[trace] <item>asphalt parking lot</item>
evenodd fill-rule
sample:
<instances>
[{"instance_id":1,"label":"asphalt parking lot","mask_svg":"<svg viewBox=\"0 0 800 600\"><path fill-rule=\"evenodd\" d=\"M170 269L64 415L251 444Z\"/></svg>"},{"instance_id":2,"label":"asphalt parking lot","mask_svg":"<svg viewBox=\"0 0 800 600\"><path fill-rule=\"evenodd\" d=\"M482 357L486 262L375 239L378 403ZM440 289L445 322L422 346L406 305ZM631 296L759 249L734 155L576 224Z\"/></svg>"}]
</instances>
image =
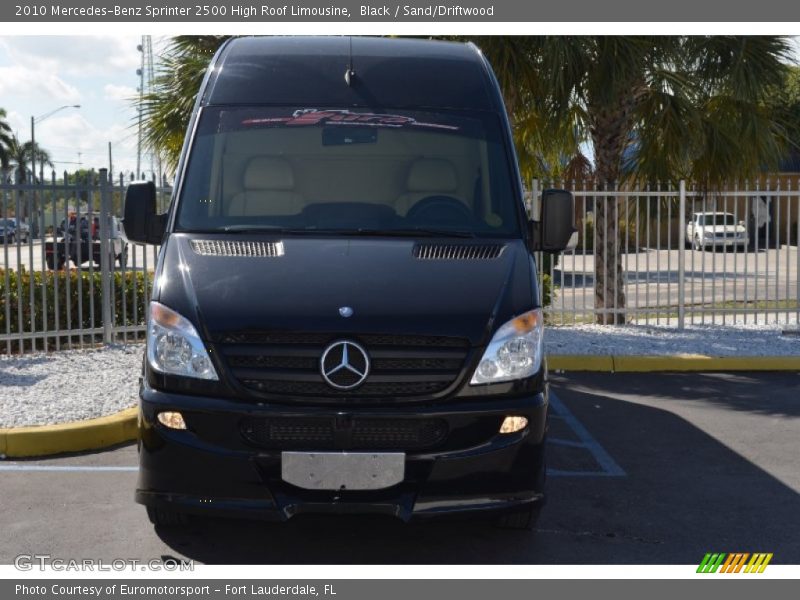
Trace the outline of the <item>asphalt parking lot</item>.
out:
<instances>
[{"instance_id":1,"label":"asphalt parking lot","mask_svg":"<svg viewBox=\"0 0 800 600\"><path fill-rule=\"evenodd\" d=\"M535 533L500 530L485 522L457 521L406 525L382 518L304 516L282 524L211 519L199 521L180 531L153 530L142 507L132 503L137 449L132 445L101 452L39 461L0 461L0 563L9 564L17 554L47 554L59 558L137 558L182 557L208 563L304 564L309 563L436 564L440 563L697 564L706 552L773 552L773 563L800 564L800 462L800 373L721 374L585 374L555 375L549 438L549 500Z\"/></svg>"}]
</instances>

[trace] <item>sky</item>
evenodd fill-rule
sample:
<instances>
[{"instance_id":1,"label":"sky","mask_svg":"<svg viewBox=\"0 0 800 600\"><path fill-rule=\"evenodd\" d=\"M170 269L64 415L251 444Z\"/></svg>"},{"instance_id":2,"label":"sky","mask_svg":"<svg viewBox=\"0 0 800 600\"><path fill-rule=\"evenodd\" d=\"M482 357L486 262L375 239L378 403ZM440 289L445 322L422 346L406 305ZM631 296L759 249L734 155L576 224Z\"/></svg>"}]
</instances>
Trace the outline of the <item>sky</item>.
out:
<instances>
[{"instance_id":1,"label":"sky","mask_svg":"<svg viewBox=\"0 0 800 600\"><path fill-rule=\"evenodd\" d=\"M113 169L116 175L135 171L137 138L136 112L129 98L136 96L139 79L136 72L140 65L141 56L136 46L142 42L139 35L114 35L110 36L0 36L0 106L8 112L7 120L20 139L30 140L30 116L38 118L61 106L80 104L81 109L68 108L36 123L36 141L50 153L58 173L84 168L108 167L108 142L112 144ZM795 56L800 61L800 38L794 38ZM165 42L165 38L153 38L153 45L156 50ZM142 160L142 170L149 170L151 163L148 156Z\"/></svg>"},{"instance_id":2,"label":"sky","mask_svg":"<svg viewBox=\"0 0 800 600\"><path fill-rule=\"evenodd\" d=\"M30 140L30 116L36 117L35 140L50 153L58 173L84 168L108 167L108 142L112 144L114 173L135 171L136 162L136 112L129 99L136 96L139 80L136 72L140 65L141 56L137 48L142 36L0 36L0 106L7 111L7 120L20 140ZM61 106L79 104L81 108L66 108L39 122L38 118ZM149 159L143 161L143 170L151 165Z\"/></svg>"}]
</instances>

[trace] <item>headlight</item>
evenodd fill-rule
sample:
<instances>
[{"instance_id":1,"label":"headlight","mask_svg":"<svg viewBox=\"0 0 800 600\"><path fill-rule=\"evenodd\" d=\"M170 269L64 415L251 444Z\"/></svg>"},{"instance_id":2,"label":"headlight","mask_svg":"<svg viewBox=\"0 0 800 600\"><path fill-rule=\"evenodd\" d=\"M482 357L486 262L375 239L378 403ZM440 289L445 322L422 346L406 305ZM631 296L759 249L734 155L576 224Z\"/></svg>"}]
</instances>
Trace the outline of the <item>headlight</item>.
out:
<instances>
[{"instance_id":1,"label":"headlight","mask_svg":"<svg viewBox=\"0 0 800 600\"><path fill-rule=\"evenodd\" d=\"M704 237L711 238L713 238L715 234L711 231L705 231L704 233Z\"/></svg>"},{"instance_id":2,"label":"headlight","mask_svg":"<svg viewBox=\"0 0 800 600\"><path fill-rule=\"evenodd\" d=\"M501 326L495 333L470 381L470 385L508 381L525 378L534 375L541 367L543 348L543 315L541 309L535 309L519 316Z\"/></svg>"},{"instance_id":3,"label":"headlight","mask_svg":"<svg viewBox=\"0 0 800 600\"><path fill-rule=\"evenodd\" d=\"M150 305L147 335L147 356L149 364L153 369L162 373L209 380L219 380L204 345L191 322L176 312L153 300Z\"/></svg>"}]
</instances>

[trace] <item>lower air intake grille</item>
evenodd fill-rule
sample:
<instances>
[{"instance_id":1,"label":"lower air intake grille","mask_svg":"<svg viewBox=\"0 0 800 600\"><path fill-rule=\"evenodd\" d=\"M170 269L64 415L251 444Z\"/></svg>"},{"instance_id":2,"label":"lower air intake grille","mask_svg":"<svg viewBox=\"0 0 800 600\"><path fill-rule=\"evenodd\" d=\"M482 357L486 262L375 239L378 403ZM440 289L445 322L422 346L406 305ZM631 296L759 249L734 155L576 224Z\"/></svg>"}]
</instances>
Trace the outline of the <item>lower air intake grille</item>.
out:
<instances>
[{"instance_id":1,"label":"lower air intake grille","mask_svg":"<svg viewBox=\"0 0 800 600\"><path fill-rule=\"evenodd\" d=\"M447 434L447 423L441 419L359 418L346 422L338 422L335 418L321 417L282 417L267 419L251 418L243 421L241 427L243 437L250 443L261 447L280 449L335 450L420 450L432 448L443 442Z\"/></svg>"}]
</instances>

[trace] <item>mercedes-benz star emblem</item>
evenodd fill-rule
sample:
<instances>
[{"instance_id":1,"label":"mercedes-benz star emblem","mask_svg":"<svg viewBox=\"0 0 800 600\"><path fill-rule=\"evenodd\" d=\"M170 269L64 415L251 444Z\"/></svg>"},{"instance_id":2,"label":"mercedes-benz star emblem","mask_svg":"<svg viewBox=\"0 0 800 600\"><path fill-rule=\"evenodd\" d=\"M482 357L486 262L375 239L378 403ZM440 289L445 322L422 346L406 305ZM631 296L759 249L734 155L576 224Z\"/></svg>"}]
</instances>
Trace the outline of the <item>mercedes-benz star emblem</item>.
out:
<instances>
[{"instance_id":1,"label":"mercedes-benz star emblem","mask_svg":"<svg viewBox=\"0 0 800 600\"><path fill-rule=\"evenodd\" d=\"M363 347L353 341L338 341L329 345L323 353L320 362L320 371L325 381L331 386L340 390L347 390L352 389L362 384L368 376L370 365L368 356Z\"/></svg>"},{"instance_id":2,"label":"mercedes-benz star emblem","mask_svg":"<svg viewBox=\"0 0 800 600\"><path fill-rule=\"evenodd\" d=\"M347 318L352 316L354 311L351 307L347 306L343 306L338 309L338 311L341 317Z\"/></svg>"}]
</instances>

